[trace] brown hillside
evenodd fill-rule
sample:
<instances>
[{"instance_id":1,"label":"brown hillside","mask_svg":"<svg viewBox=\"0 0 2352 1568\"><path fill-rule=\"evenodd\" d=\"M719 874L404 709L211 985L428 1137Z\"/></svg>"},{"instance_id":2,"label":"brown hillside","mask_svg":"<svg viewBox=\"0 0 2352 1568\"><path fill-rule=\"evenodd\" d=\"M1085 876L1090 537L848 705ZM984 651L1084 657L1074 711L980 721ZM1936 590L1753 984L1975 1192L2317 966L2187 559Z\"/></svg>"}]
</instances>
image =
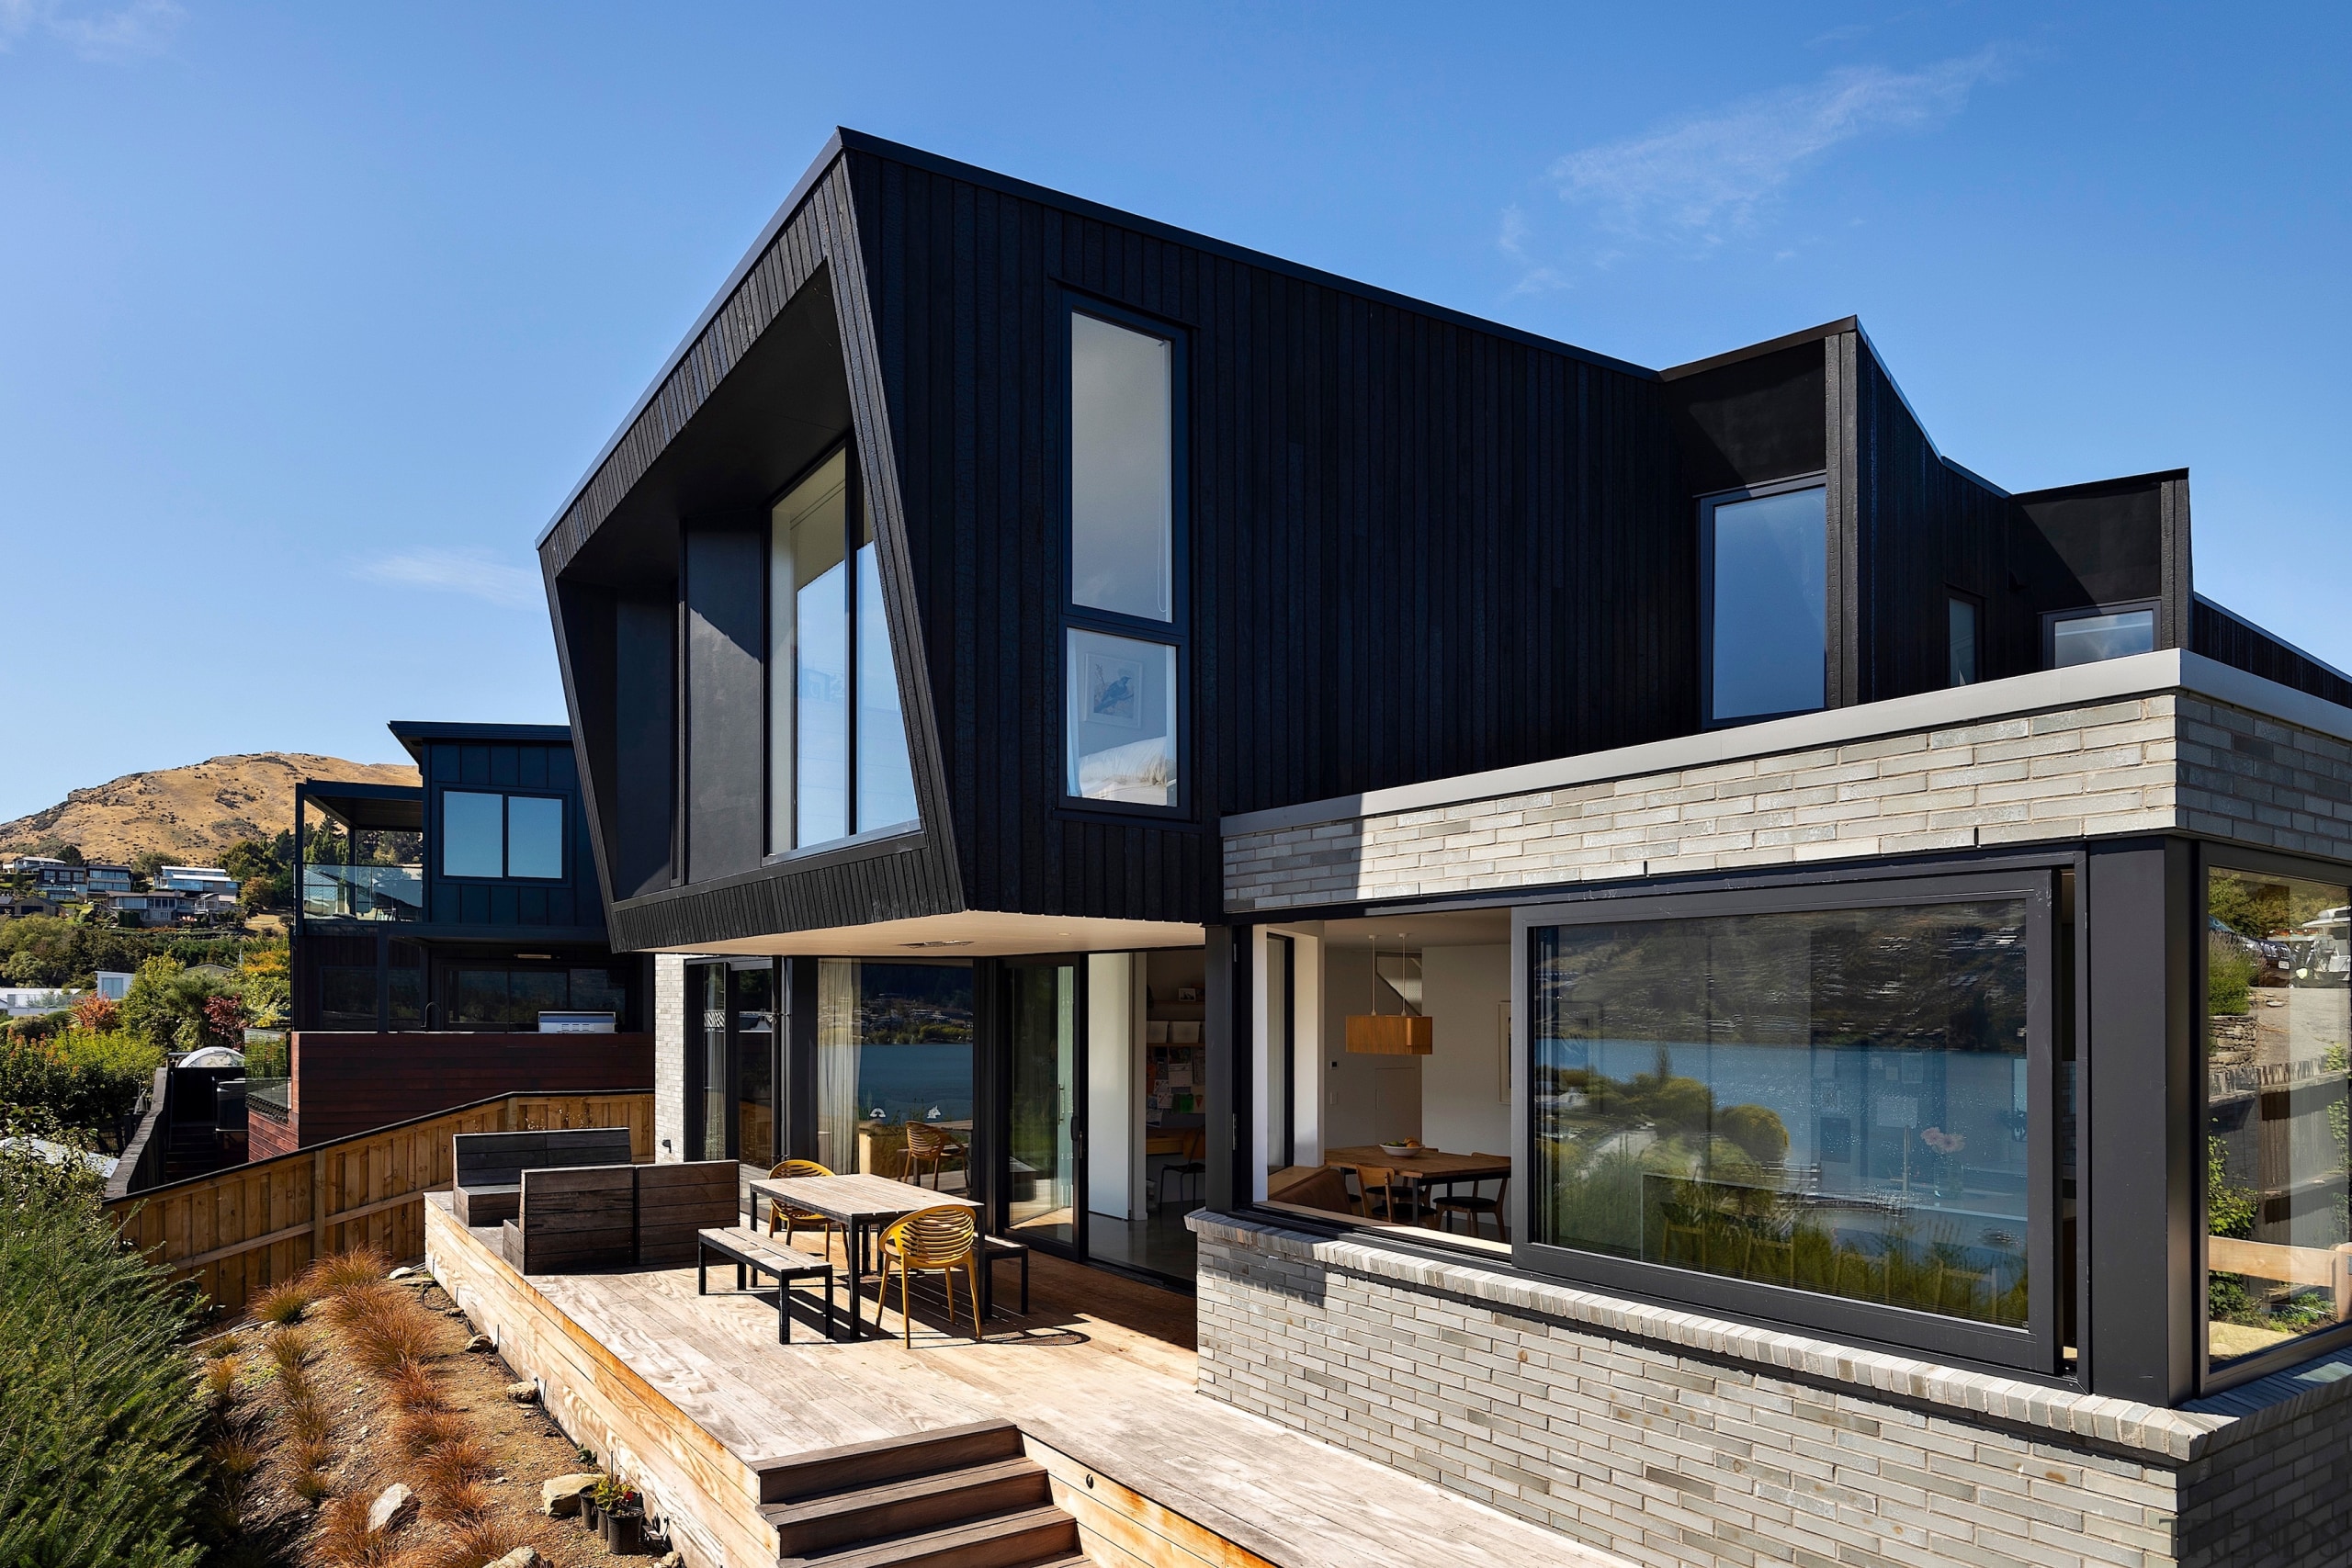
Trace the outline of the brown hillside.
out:
<instances>
[{"instance_id":1,"label":"brown hillside","mask_svg":"<svg viewBox=\"0 0 2352 1568\"><path fill-rule=\"evenodd\" d=\"M123 863L151 850L209 864L233 842L292 829L294 786L304 778L416 784L418 773L409 764L368 764L312 754L270 752L217 757L190 766L135 773L95 787L74 790L59 805L0 826L0 853L32 852L50 843L74 843L92 861Z\"/></svg>"}]
</instances>

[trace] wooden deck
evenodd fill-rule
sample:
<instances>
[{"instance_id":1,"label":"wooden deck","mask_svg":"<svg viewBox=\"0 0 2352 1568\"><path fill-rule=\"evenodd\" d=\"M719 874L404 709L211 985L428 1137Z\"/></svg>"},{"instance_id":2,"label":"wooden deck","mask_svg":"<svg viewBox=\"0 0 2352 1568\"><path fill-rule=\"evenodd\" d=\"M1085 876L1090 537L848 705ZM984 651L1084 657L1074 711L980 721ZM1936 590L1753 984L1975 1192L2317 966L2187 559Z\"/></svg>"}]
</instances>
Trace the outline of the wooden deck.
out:
<instances>
[{"instance_id":1,"label":"wooden deck","mask_svg":"<svg viewBox=\"0 0 2352 1568\"><path fill-rule=\"evenodd\" d=\"M764 1475L839 1450L990 1420L1012 1421L1052 1479L1055 1500L1078 1518L1089 1554L1100 1563L1171 1568L1358 1568L1430 1562L1515 1568L1537 1562L1624 1568L1619 1560L1198 1395L1190 1298L1041 1256L1034 1260L1032 1314L1020 1318L1009 1265L985 1342L949 1333L939 1303L917 1298L914 1351L902 1348L898 1314L886 1311L887 1340L776 1343L773 1295L697 1297L693 1269L522 1278L505 1266L484 1233L466 1232L437 1195L427 1200L428 1259L435 1271L517 1368L544 1380L550 1407L577 1436L634 1471L642 1490L692 1521L680 1544L695 1568L775 1562L775 1540L757 1512ZM731 1286L732 1269L713 1266L713 1292Z\"/></svg>"}]
</instances>

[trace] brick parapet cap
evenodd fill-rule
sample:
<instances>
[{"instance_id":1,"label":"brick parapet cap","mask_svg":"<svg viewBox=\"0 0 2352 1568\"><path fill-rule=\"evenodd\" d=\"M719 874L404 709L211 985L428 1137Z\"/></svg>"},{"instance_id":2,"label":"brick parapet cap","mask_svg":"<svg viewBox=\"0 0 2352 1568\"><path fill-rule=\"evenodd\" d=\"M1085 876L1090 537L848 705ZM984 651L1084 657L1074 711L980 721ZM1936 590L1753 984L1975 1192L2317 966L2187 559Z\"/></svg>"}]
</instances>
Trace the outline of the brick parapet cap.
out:
<instances>
[{"instance_id":1,"label":"brick parapet cap","mask_svg":"<svg viewBox=\"0 0 2352 1568\"><path fill-rule=\"evenodd\" d=\"M2173 1467L2195 1461L2216 1448L2308 1413L2313 1403L2343 1397L2351 1377L2245 1416L2170 1409L2070 1391L1610 1296L1602 1293L1284 1227L1263 1220L1200 1210L1185 1221L1203 1240L1522 1313L1579 1327L1747 1364L1919 1407L1997 1421Z\"/></svg>"},{"instance_id":2,"label":"brick parapet cap","mask_svg":"<svg viewBox=\"0 0 2352 1568\"><path fill-rule=\"evenodd\" d=\"M1954 729L2061 710L2162 695L2189 696L2223 704L2340 740L2352 740L2352 710L2181 649L2157 652L1694 734L1664 740L1225 817L1218 826L1230 855L1238 840L1285 831L1425 812L1566 788L1855 744L1883 738Z\"/></svg>"}]
</instances>

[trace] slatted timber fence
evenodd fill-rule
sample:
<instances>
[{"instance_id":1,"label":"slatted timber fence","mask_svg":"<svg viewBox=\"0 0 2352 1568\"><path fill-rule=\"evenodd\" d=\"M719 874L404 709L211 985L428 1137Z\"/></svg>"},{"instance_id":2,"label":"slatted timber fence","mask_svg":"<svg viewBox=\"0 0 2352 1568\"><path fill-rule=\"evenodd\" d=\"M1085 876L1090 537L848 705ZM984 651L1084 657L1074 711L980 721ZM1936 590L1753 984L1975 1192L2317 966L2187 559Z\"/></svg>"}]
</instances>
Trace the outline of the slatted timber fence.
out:
<instances>
[{"instance_id":1,"label":"slatted timber fence","mask_svg":"<svg viewBox=\"0 0 2352 1568\"><path fill-rule=\"evenodd\" d=\"M424 1193L450 1186L453 1134L465 1133L627 1126L635 1160L649 1160L653 1153L653 1095L650 1090L503 1095L296 1151L132 1193L105 1204L126 1235L146 1257L195 1284L221 1312L239 1313L251 1298L293 1277L316 1258L371 1245L396 1260L420 1259L424 1250Z\"/></svg>"}]
</instances>

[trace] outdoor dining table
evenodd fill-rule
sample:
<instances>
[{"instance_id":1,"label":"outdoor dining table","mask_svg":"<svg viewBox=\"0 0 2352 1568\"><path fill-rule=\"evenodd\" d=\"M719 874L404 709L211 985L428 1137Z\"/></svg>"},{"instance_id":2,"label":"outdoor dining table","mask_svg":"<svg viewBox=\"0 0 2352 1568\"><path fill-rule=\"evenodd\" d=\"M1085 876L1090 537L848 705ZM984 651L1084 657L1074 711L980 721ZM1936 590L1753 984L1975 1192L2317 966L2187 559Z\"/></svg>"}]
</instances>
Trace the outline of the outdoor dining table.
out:
<instances>
[{"instance_id":1,"label":"outdoor dining table","mask_svg":"<svg viewBox=\"0 0 2352 1568\"><path fill-rule=\"evenodd\" d=\"M851 1338L862 1338L865 1329L860 1303L863 1258L861 1235L865 1229L882 1226L918 1211L945 1206L980 1210L981 1204L973 1200L870 1174L757 1179L749 1184L755 1200L762 1196L788 1207L820 1214L842 1225L847 1244ZM990 1270L984 1257L977 1269L983 1315L991 1308Z\"/></svg>"},{"instance_id":2,"label":"outdoor dining table","mask_svg":"<svg viewBox=\"0 0 2352 1568\"><path fill-rule=\"evenodd\" d=\"M1389 1154L1376 1145L1340 1146L1325 1151L1322 1164L1335 1168L1359 1171L1364 1168L1392 1171L1413 1179L1415 1193L1415 1219L1419 1221L1422 1190L1431 1185L1450 1187L1458 1182L1507 1178L1512 1173L1508 1157L1487 1155L1460 1155L1426 1147L1406 1154Z\"/></svg>"}]
</instances>

